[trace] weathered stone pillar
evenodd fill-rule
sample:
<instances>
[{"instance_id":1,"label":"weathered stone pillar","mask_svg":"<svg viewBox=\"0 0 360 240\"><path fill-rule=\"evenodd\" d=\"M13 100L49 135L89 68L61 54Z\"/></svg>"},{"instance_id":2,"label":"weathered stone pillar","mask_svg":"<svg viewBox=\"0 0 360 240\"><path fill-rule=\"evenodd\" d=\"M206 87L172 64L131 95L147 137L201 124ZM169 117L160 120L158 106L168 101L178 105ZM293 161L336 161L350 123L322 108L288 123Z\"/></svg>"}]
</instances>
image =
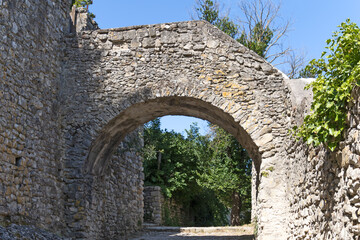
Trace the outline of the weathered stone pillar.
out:
<instances>
[{"instance_id":1,"label":"weathered stone pillar","mask_svg":"<svg viewBox=\"0 0 360 240\"><path fill-rule=\"evenodd\" d=\"M85 8L79 7L81 8L76 8L74 5L70 13L71 24L70 29L71 32L80 32L86 30L92 30L99 29L99 28L96 22L89 16L88 12Z\"/></svg>"},{"instance_id":2,"label":"weathered stone pillar","mask_svg":"<svg viewBox=\"0 0 360 240\"><path fill-rule=\"evenodd\" d=\"M260 172L260 183L258 189L256 212L257 212L257 226L259 235L258 240L286 240L288 236L287 228L288 222L287 223L289 209L289 205L286 193L285 171L283 163L285 159L280 156L276 156L262 160L263 162Z\"/></svg>"},{"instance_id":3,"label":"weathered stone pillar","mask_svg":"<svg viewBox=\"0 0 360 240\"><path fill-rule=\"evenodd\" d=\"M144 187L144 222L158 224L162 224L162 216L161 212L162 208L162 203L161 199L162 197L161 188L158 186L146 186L148 187Z\"/></svg>"}]
</instances>

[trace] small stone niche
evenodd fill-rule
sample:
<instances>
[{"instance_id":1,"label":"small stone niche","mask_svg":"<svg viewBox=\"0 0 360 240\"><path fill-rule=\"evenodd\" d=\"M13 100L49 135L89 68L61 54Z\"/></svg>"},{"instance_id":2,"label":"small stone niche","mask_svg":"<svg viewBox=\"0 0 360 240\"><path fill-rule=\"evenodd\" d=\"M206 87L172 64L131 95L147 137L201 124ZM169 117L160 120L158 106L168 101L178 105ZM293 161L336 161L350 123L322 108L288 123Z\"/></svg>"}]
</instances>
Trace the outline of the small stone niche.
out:
<instances>
[{"instance_id":1,"label":"small stone niche","mask_svg":"<svg viewBox=\"0 0 360 240\"><path fill-rule=\"evenodd\" d=\"M23 160L23 158L21 157L16 157L15 160L15 166L20 167Z\"/></svg>"}]
</instances>

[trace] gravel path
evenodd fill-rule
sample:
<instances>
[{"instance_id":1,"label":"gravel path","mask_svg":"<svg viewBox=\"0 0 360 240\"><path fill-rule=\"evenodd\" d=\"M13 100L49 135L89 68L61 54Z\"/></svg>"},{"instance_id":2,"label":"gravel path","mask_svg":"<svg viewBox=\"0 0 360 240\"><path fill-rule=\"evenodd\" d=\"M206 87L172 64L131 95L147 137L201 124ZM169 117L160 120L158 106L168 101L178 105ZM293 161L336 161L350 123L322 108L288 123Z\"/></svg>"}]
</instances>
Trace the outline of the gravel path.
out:
<instances>
[{"instance_id":1,"label":"gravel path","mask_svg":"<svg viewBox=\"0 0 360 240\"><path fill-rule=\"evenodd\" d=\"M234 236L220 235L198 234L187 234L172 232L147 232L138 237L132 238L129 239L132 240L167 240L165 239L174 240L252 240L254 239L253 235L240 235Z\"/></svg>"},{"instance_id":2,"label":"gravel path","mask_svg":"<svg viewBox=\"0 0 360 240\"><path fill-rule=\"evenodd\" d=\"M170 228L164 227L161 231L159 228L150 230L149 229L137 234L128 240L167 240L165 239L174 240L254 240L254 236L252 234L252 227L247 226L238 231L230 230L226 227L220 228L183 228L175 230Z\"/></svg>"}]
</instances>

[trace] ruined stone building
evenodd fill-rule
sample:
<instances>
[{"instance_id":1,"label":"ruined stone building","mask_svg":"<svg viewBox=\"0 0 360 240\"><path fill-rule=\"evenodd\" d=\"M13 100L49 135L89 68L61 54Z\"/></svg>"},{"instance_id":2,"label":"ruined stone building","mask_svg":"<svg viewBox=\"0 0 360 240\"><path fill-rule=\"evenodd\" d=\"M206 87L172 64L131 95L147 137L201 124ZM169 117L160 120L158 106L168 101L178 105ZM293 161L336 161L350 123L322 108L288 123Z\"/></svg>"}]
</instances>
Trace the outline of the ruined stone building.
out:
<instances>
[{"instance_id":1,"label":"ruined stone building","mask_svg":"<svg viewBox=\"0 0 360 240\"><path fill-rule=\"evenodd\" d=\"M109 29L94 29L79 10L73 27L70 23L70 1L50 0L0 0L0 223L2 231L11 223L33 226L61 236L77 239L117 239L141 228L143 213L143 178L141 157L135 154L143 143L135 129L150 120L165 115L186 115L205 119L220 126L236 137L240 144L246 148L253 160L253 213L256 217L259 231L258 239L267 240L300 239L360 239L360 192L359 91L354 89L354 102L349 106L348 121L350 126L338 150L333 153L322 147L312 148L294 140L288 130L301 121L311 102L311 93L302 91L306 80L291 80L260 57L205 21L194 21Z\"/></svg>"}]
</instances>

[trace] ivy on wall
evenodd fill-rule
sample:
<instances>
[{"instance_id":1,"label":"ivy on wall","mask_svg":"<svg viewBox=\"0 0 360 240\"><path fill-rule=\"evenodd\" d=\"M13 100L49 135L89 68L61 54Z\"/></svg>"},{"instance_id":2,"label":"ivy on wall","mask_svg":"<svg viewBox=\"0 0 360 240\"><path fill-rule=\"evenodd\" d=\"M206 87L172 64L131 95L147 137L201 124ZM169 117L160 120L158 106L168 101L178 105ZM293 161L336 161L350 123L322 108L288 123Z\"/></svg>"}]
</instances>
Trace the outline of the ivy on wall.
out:
<instances>
[{"instance_id":1,"label":"ivy on wall","mask_svg":"<svg viewBox=\"0 0 360 240\"><path fill-rule=\"evenodd\" d=\"M351 100L351 93L354 87L360 85L360 28L348 19L339 26L339 30L333 34L333 38L328 40L326 50L322 54L321 58L312 60L305 70L317 76L316 80L306 86L306 90L312 88L313 94L313 102L311 108L311 113L305 117L304 122L299 128L295 127L294 129L297 136L302 137L307 144L317 146L322 143L332 151L334 151L338 144L342 140L346 127L347 105Z\"/></svg>"}]
</instances>

